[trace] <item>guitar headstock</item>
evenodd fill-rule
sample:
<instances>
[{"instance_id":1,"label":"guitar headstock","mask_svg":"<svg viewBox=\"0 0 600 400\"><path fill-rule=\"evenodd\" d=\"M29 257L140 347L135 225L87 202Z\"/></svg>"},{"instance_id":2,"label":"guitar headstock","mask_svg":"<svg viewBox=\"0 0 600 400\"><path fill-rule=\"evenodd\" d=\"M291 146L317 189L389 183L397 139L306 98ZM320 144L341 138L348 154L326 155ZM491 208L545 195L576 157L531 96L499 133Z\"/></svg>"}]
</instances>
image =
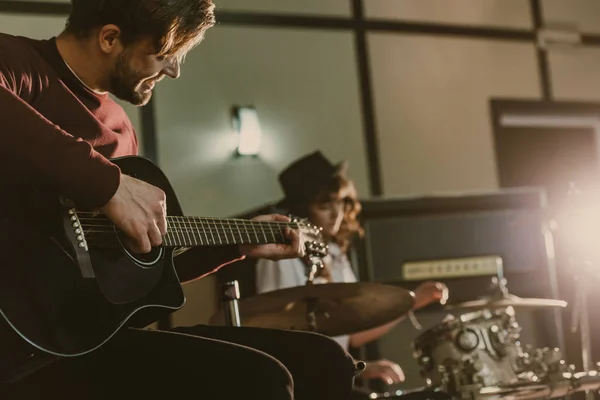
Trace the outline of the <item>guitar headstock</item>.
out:
<instances>
[{"instance_id":1,"label":"guitar headstock","mask_svg":"<svg viewBox=\"0 0 600 400\"><path fill-rule=\"evenodd\" d=\"M297 217L290 215L291 222L297 225L300 232L305 241L304 243L307 257L312 258L324 258L328 253L328 247L323 238L322 233L322 228L312 224L306 219Z\"/></svg>"}]
</instances>

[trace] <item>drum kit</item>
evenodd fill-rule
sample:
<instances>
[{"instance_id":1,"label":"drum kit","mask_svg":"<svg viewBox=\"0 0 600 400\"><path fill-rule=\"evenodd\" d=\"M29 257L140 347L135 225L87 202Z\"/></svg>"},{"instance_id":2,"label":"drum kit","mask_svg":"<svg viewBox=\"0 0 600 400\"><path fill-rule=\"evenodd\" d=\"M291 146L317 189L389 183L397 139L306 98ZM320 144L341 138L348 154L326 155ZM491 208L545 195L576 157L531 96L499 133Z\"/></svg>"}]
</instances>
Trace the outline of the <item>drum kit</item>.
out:
<instances>
[{"instance_id":1,"label":"drum kit","mask_svg":"<svg viewBox=\"0 0 600 400\"><path fill-rule=\"evenodd\" d=\"M498 290L491 297L467 302L443 306L457 316L449 314L440 324L421 333L412 343L413 355L421 369L424 385L416 390L365 394L365 399L393 398L406 400L410 397L434 399L437 393L453 399L488 400L504 399L523 400L558 398L577 392L600 390L600 369L576 372L575 367L567 364L558 348L534 348L522 345L519 339L522 329L515 317L515 309L553 309L566 307L567 302L551 299L521 298L508 293L505 279L496 280ZM353 333L376 327L404 316L414 307L414 293L397 286L371 282L367 283L337 283L313 284L274 291L239 300L239 292L226 290L224 301L234 301L233 314L225 307L211 318L211 324L239 324L246 326L313 331L331 336ZM238 313L236 321L231 316Z\"/></svg>"}]
</instances>

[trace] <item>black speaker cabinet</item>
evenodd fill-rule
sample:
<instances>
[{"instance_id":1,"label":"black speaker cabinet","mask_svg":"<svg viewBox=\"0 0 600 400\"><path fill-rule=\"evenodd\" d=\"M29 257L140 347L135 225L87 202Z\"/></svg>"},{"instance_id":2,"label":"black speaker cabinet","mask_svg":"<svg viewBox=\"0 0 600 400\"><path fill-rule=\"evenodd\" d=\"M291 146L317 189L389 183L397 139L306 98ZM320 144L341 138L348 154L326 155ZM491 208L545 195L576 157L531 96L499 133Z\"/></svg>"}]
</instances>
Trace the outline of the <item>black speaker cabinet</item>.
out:
<instances>
[{"instance_id":1,"label":"black speaker cabinet","mask_svg":"<svg viewBox=\"0 0 600 400\"><path fill-rule=\"evenodd\" d=\"M363 209L361 217L366 236L354 246L353 260L362 281L375 281L395 284L412 290L425 280L440 280L449 287L449 304L472 300L491 294L491 282L496 271L471 271L469 263L480 258L499 258L502 267L499 273L507 279L509 293L522 297L557 298L556 276L552 255L552 238L545 224L546 203L545 192L537 188L523 188L486 193L471 193L458 195L409 198L379 198L362 201ZM361 356L367 359L386 358L400 363L408 380L397 389L417 388L424 385L416 360L412 356L411 342L422 332L415 329L406 319L386 335L362 349ZM522 329L520 342L537 347L563 347L561 311L557 309L522 311L517 309L516 318ZM416 316L424 331L438 324L449 314L458 315L465 312L450 312L438 305L433 305L415 312ZM416 277L407 268L423 261L430 264ZM448 270L448 265L454 265L453 269Z\"/></svg>"}]
</instances>

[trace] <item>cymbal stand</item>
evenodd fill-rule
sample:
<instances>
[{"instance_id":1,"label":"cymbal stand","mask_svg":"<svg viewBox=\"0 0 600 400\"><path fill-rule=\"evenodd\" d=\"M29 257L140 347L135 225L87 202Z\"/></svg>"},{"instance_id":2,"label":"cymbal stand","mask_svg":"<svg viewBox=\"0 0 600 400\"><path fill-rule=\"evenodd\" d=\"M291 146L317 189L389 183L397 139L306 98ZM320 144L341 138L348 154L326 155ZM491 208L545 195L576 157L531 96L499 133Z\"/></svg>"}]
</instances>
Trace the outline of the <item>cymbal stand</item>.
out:
<instances>
[{"instance_id":1,"label":"cymbal stand","mask_svg":"<svg viewBox=\"0 0 600 400\"><path fill-rule=\"evenodd\" d=\"M571 330L574 334L579 329L581 339L583 371L587 372L595 370L592 359L592 353L590 332L588 306L587 301L589 290L585 277L578 274L575 278L575 291L577 294L573 311L572 318ZM595 396L593 391L587 390L585 395L587 400L594 400Z\"/></svg>"},{"instance_id":2,"label":"cymbal stand","mask_svg":"<svg viewBox=\"0 0 600 400\"><path fill-rule=\"evenodd\" d=\"M314 298L306 298L306 303L307 311L306 318L309 328L312 332L316 332L317 328L316 317L316 313L315 313L318 302L318 299ZM307 278L306 285L314 285L314 280L318 273L324 266L323 261L319 258L314 258L310 260L310 266L307 266L306 270Z\"/></svg>"},{"instance_id":3,"label":"cymbal stand","mask_svg":"<svg viewBox=\"0 0 600 400\"><path fill-rule=\"evenodd\" d=\"M316 258L311 258L309 261L309 265L306 265L306 279L307 277L306 285L310 285L314 283L314 279L316 278L318 273L324 268L324 264L322 260L322 259L315 257Z\"/></svg>"},{"instance_id":4,"label":"cymbal stand","mask_svg":"<svg viewBox=\"0 0 600 400\"><path fill-rule=\"evenodd\" d=\"M493 277L492 278L492 283L491 287L493 292L493 296L500 298L506 298L509 293L507 286L507 279L503 277L499 277L495 276Z\"/></svg>"},{"instance_id":5,"label":"cymbal stand","mask_svg":"<svg viewBox=\"0 0 600 400\"><path fill-rule=\"evenodd\" d=\"M306 317L307 323L311 332L316 332L317 328L316 317L316 308L318 303L318 299L316 298L308 298L304 301L306 301L307 313Z\"/></svg>"},{"instance_id":6,"label":"cymbal stand","mask_svg":"<svg viewBox=\"0 0 600 400\"><path fill-rule=\"evenodd\" d=\"M225 323L229 326L241 327L241 320L239 310L238 300L240 299L240 293L238 281L234 279L234 281L227 282L221 285L221 299L224 311L225 317Z\"/></svg>"}]
</instances>

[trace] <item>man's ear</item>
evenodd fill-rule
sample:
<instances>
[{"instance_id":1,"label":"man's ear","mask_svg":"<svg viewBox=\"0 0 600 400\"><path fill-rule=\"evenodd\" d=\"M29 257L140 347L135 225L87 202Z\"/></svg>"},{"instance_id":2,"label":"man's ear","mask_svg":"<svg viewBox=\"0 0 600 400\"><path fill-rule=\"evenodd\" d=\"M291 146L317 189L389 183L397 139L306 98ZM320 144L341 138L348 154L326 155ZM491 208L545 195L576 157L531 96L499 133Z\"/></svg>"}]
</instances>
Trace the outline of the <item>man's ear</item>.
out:
<instances>
[{"instance_id":1,"label":"man's ear","mask_svg":"<svg viewBox=\"0 0 600 400\"><path fill-rule=\"evenodd\" d=\"M102 52L108 55L110 54L119 53L123 48L121 40L121 30L117 25L109 24L101 27L98 33L98 43L100 48Z\"/></svg>"}]
</instances>

